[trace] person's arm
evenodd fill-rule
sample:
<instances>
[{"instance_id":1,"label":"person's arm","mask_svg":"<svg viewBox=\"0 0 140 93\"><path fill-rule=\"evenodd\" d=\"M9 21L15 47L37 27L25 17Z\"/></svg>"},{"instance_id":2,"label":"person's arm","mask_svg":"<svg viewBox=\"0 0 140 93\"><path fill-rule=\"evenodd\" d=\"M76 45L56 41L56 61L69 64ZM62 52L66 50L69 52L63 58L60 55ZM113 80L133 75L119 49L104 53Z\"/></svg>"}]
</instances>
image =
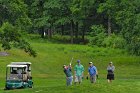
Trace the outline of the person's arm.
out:
<instances>
[{"instance_id":1,"label":"person's arm","mask_svg":"<svg viewBox=\"0 0 140 93\"><path fill-rule=\"evenodd\" d=\"M82 78L84 75L84 67L82 65Z\"/></svg>"},{"instance_id":2,"label":"person's arm","mask_svg":"<svg viewBox=\"0 0 140 93\"><path fill-rule=\"evenodd\" d=\"M114 65L112 69L113 71L114 73L115 67Z\"/></svg>"},{"instance_id":3,"label":"person's arm","mask_svg":"<svg viewBox=\"0 0 140 93\"><path fill-rule=\"evenodd\" d=\"M89 69L88 67L88 72L86 78L88 81L89 73Z\"/></svg>"},{"instance_id":4,"label":"person's arm","mask_svg":"<svg viewBox=\"0 0 140 93\"><path fill-rule=\"evenodd\" d=\"M72 67L70 63L69 67L72 71Z\"/></svg>"},{"instance_id":5,"label":"person's arm","mask_svg":"<svg viewBox=\"0 0 140 93\"><path fill-rule=\"evenodd\" d=\"M96 76L98 80L98 71L96 67Z\"/></svg>"},{"instance_id":6,"label":"person's arm","mask_svg":"<svg viewBox=\"0 0 140 93\"><path fill-rule=\"evenodd\" d=\"M96 75L98 75L98 71L96 67Z\"/></svg>"}]
</instances>

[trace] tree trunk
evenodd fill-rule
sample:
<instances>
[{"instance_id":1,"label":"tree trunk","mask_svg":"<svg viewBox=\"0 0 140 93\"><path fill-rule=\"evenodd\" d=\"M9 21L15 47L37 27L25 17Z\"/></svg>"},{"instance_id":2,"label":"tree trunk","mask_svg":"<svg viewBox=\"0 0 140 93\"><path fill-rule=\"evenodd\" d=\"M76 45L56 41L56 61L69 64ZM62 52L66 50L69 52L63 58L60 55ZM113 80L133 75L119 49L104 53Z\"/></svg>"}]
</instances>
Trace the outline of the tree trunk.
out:
<instances>
[{"instance_id":1,"label":"tree trunk","mask_svg":"<svg viewBox=\"0 0 140 93\"><path fill-rule=\"evenodd\" d=\"M48 38L51 39L52 37L52 28L51 25L49 30L48 28Z\"/></svg>"},{"instance_id":2,"label":"tree trunk","mask_svg":"<svg viewBox=\"0 0 140 93\"><path fill-rule=\"evenodd\" d=\"M82 31L82 40L84 43L85 40L85 25Z\"/></svg>"},{"instance_id":3,"label":"tree trunk","mask_svg":"<svg viewBox=\"0 0 140 93\"><path fill-rule=\"evenodd\" d=\"M61 34L63 37L64 33L64 25L61 25Z\"/></svg>"},{"instance_id":4,"label":"tree trunk","mask_svg":"<svg viewBox=\"0 0 140 93\"><path fill-rule=\"evenodd\" d=\"M44 27L43 27L40 29L41 33L41 38L44 38Z\"/></svg>"},{"instance_id":5,"label":"tree trunk","mask_svg":"<svg viewBox=\"0 0 140 93\"><path fill-rule=\"evenodd\" d=\"M112 35L111 34L111 18L112 17L108 16L108 36Z\"/></svg>"},{"instance_id":6,"label":"tree trunk","mask_svg":"<svg viewBox=\"0 0 140 93\"><path fill-rule=\"evenodd\" d=\"M71 43L72 45L74 41L73 40L74 27L74 23L72 19L71 22L71 34L70 32L71 36Z\"/></svg>"},{"instance_id":7,"label":"tree trunk","mask_svg":"<svg viewBox=\"0 0 140 93\"><path fill-rule=\"evenodd\" d=\"M79 24L80 23L76 22L76 27L75 38L78 38L78 34L79 28Z\"/></svg>"},{"instance_id":8,"label":"tree trunk","mask_svg":"<svg viewBox=\"0 0 140 93\"><path fill-rule=\"evenodd\" d=\"M85 38L86 26L86 20L87 19L83 20L84 25L83 23L82 35L82 42L84 43L85 42Z\"/></svg>"}]
</instances>

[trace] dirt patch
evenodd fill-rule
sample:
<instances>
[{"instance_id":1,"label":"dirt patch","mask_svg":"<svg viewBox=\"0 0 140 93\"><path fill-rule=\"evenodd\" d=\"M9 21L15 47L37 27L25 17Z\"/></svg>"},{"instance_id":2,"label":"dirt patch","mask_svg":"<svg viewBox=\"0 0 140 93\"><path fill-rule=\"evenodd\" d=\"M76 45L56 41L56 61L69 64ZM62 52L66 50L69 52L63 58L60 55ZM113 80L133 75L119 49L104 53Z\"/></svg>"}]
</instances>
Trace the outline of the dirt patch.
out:
<instances>
[{"instance_id":1,"label":"dirt patch","mask_svg":"<svg viewBox=\"0 0 140 93\"><path fill-rule=\"evenodd\" d=\"M0 52L0 56L8 56L9 54L10 53L4 52Z\"/></svg>"}]
</instances>

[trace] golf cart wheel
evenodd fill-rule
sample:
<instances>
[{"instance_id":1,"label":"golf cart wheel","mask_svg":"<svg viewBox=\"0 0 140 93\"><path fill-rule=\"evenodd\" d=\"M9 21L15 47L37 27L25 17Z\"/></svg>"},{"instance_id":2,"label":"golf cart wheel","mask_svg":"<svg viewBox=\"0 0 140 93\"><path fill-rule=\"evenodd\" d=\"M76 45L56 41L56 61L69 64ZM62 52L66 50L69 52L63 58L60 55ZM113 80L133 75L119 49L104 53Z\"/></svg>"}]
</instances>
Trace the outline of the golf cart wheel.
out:
<instances>
[{"instance_id":1,"label":"golf cart wheel","mask_svg":"<svg viewBox=\"0 0 140 93\"><path fill-rule=\"evenodd\" d=\"M33 88L33 84L32 86L28 86L29 88Z\"/></svg>"},{"instance_id":2,"label":"golf cart wheel","mask_svg":"<svg viewBox=\"0 0 140 93\"><path fill-rule=\"evenodd\" d=\"M33 81L31 86L29 86L29 88L33 88L33 84L34 86Z\"/></svg>"},{"instance_id":3,"label":"golf cart wheel","mask_svg":"<svg viewBox=\"0 0 140 93\"><path fill-rule=\"evenodd\" d=\"M33 88L33 84L32 86L29 86L29 88Z\"/></svg>"}]
</instances>

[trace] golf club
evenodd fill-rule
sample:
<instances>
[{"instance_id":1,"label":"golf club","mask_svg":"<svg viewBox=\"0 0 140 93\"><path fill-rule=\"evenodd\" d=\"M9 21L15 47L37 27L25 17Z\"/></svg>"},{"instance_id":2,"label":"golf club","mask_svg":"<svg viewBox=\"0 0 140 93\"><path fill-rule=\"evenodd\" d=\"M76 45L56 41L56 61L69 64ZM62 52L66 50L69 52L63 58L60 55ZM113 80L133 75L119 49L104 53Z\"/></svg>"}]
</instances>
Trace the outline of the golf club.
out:
<instances>
[{"instance_id":1,"label":"golf club","mask_svg":"<svg viewBox=\"0 0 140 93\"><path fill-rule=\"evenodd\" d=\"M73 58L72 56L70 63L71 66L72 64Z\"/></svg>"}]
</instances>

